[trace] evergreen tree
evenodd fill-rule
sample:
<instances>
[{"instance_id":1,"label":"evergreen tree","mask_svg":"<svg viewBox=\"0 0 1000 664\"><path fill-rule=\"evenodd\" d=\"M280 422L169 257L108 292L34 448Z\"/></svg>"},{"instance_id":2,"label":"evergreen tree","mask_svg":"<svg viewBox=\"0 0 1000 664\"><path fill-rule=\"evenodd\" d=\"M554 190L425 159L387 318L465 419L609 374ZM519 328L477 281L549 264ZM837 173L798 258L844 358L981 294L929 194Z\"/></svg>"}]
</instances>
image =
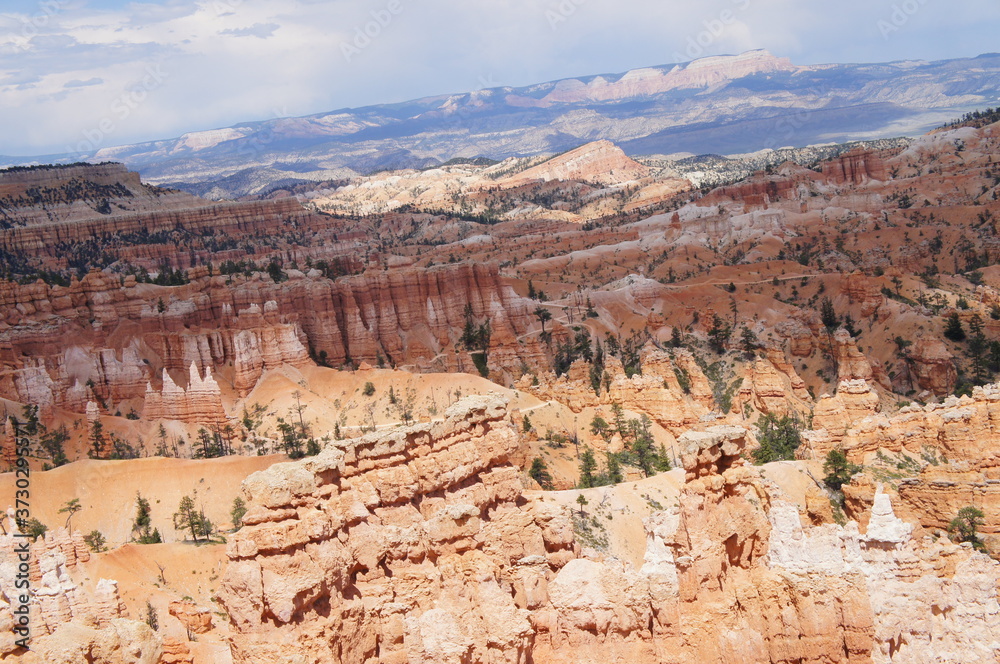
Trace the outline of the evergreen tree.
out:
<instances>
[{"instance_id":1,"label":"evergreen tree","mask_svg":"<svg viewBox=\"0 0 1000 664\"><path fill-rule=\"evenodd\" d=\"M622 405L615 401L612 405L612 409L614 429L620 436L625 437L627 428L624 416L624 411Z\"/></svg>"},{"instance_id":2,"label":"evergreen tree","mask_svg":"<svg viewBox=\"0 0 1000 664\"><path fill-rule=\"evenodd\" d=\"M989 378L989 373L987 369L987 353L989 349L989 343L983 332L983 322L979 315L975 314L970 322L970 330L972 334L968 341L967 349L967 353L972 362L975 383L979 385L985 384Z\"/></svg>"},{"instance_id":3,"label":"evergreen tree","mask_svg":"<svg viewBox=\"0 0 1000 664\"><path fill-rule=\"evenodd\" d=\"M590 424L590 430L592 434L601 436L606 441L610 439L611 427L604 418L599 415L595 415Z\"/></svg>"},{"instance_id":4,"label":"evergreen tree","mask_svg":"<svg viewBox=\"0 0 1000 664\"><path fill-rule=\"evenodd\" d=\"M679 348L682 344L682 338L679 326L673 326L671 334L670 345L674 348Z\"/></svg>"},{"instance_id":5,"label":"evergreen tree","mask_svg":"<svg viewBox=\"0 0 1000 664\"><path fill-rule=\"evenodd\" d=\"M721 354L725 352L727 344L732 332L730 325L726 324L716 313L713 317L713 322L711 327L708 332L709 344L714 352Z\"/></svg>"},{"instance_id":6,"label":"evergreen tree","mask_svg":"<svg viewBox=\"0 0 1000 664\"><path fill-rule=\"evenodd\" d=\"M71 518L79 511L83 509L78 498L74 498L66 502L58 511L60 513L65 513L68 515L66 521L66 528L71 531L70 522L71 524Z\"/></svg>"},{"instance_id":7,"label":"evergreen tree","mask_svg":"<svg viewBox=\"0 0 1000 664\"><path fill-rule=\"evenodd\" d=\"M852 476L861 470L861 467L854 464L849 463L846 454L843 450L838 448L831 450L827 455L823 467L825 473L824 482L827 486L836 491L839 491L843 485L850 482Z\"/></svg>"},{"instance_id":8,"label":"evergreen tree","mask_svg":"<svg viewBox=\"0 0 1000 664\"><path fill-rule=\"evenodd\" d=\"M664 444L661 443L659 452L657 456L656 467L657 472L666 472L672 469L672 465L670 456Z\"/></svg>"},{"instance_id":9,"label":"evergreen tree","mask_svg":"<svg viewBox=\"0 0 1000 664\"><path fill-rule=\"evenodd\" d=\"M95 529L83 537L84 541L93 552L98 553L106 550L106 539L101 532Z\"/></svg>"},{"instance_id":10,"label":"evergreen tree","mask_svg":"<svg viewBox=\"0 0 1000 664\"><path fill-rule=\"evenodd\" d=\"M238 530L243 524L243 518L248 510L244 500L238 496L234 500L230 515L231 513L231 521L234 528Z\"/></svg>"},{"instance_id":11,"label":"evergreen tree","mask_svg":"<svg viewBox=\"0 0 1000 664\"><path fill-rule=\"evenodd\" d=\"M760 344L757 337L749 327L744 326L741 335L741 346L744 353L748 359L753 357L760 346Z\"/></svg>"},{"instance_id":12,"label":"evergreen tree","mask_svg":"<svg viewBox=\"0 0 1000 664\"><path fill-rule=\"evenodd\" d=\"M597 470L597 464L593 453L590 448L585 446L583 451L580 456L579 473L580 473L579 488L589 488L597 486L597 479L595 474Z\"/></svg>"},{"instance_id":13,"label":"evergreen tree","mask_svg":"<svg viewBox=\"0 0 1000 664\"><path fill-rule=\"evenodd\" d=\"M136 496L136 514L133 520L132 534L135 541L140 544L152 544L161 543L162 539L158 529L151 529L151 509L149 501L146 499L137 491Z\"/></svg>"},{"instance_id":14,"label":"evergreen tree","mask_svg":"<svg viewBox=\"0 0 1000 664\"><path fill-rule=\"evenodd\" d=\"M840 323L840 319L837 315L832 302L829 297L824 297L821 303L820 317L823 324L830 333L837 328Z\"/></svg>"},{"instance_id":15,"label":"evergreen tree","mask_svg":"<svg viewBox=\"0 0 1000 664\"><path fill-rule=\"evenodd\" d=\"M949 316L943 333L945 337L953 341L958 342L964 341L966 337L960 318L957 312L952 312Z\"/></svg>"},{"instance_id":16,"label":"evergreen tree","mask_svg":"<svg viewBox=\"0 0 1000 664\"><path fill-rule=\"evenodd\" d=\"M761 464L781 460L790 460L794 458L794 452L801 443L800 426L797 420L787 415L779 418L769 413L761 418L757 423L759 448L753 451L752 455L756 463Z\"/></svg>"},{"instance_id":17,"label":"evergreen tree","mask_svg":"<svg viewBox=\"0 0 1000 664\"><path fill-rule=\"evenodd\" d=\"M611 484L617 484L623 482L624 478L619 460L617 455L610 452L606 452L607 481Z\"/></svg>"},{"instance_id":18,"label":"evergreen tree","mask_svg":"<svg viewBox=\"0 0 1000 664\"><path fill-rule=\"evenodd\" d=\"M651 421L647 415L643 414L640 420L630 420L630 427L632 431L629 449L635 456L636 464L643 472L646 478L654 474L657 458L654 446L654 442L651 430Z\"/></svg>"},{"instance_id":19,"label":"evergreen tree","mask_svg":"<svg viewBox=\"0 0 1000 664\"><path fill-rule=\"evenodd\" d=\"M986 551L985 545L978 536L978 528L984 524L985 518L983 511L975 507L968 506L960 509L957 515L949 524L949 533L960 542L968 542L972 544L974 548L980 551Z\"/></svg>"},{"instance_id":20,"label":"evergreen tree","mask_svg":"<svg viewBox=\"0 0 1000 664\"><path fill-rule=\"evenodd\" d=\"M89 455L91 459L99 459L103 458L104 451L107 445L107 441L105 436L102 422L98 419L94 421L91 428L90 435L91 449Z\"/></svg>"},{"instance_id":21,"label":"evergreen tree","mask_svg":"<svg viewBox=\"0 0 1000 664\"><path fill-rule=\"evenodd\" d=\"M535 457L529 471L529 476L537 482L542 489L549 490L553 489L554 485L552 477L544 461L541 457Z\"/></svg>"},{"instance_id":22,"label":"evergreen tree","mask_svg":"<svg viewBox=\"0 0 1000 664\"><path fill-rule=\"evenodd\" d=\"M213 525L202 510L197 510L194 499L186 494L179 503L178 511L174 513L173 518L174 527L178 530L186 530L190 532L194 541L199 542L199 537L208 537L213 529Z\"/></svg>"}]
</instances>

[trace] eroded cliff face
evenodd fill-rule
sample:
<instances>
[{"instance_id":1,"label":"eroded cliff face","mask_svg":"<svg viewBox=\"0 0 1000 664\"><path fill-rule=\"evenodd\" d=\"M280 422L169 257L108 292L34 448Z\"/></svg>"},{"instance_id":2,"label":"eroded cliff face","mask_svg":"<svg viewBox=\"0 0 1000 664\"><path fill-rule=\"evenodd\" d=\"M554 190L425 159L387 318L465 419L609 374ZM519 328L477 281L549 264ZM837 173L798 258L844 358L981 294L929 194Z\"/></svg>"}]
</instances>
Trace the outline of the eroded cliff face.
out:
<instances>
[{"instance_id":1,"label":"eroded cliff face","mask_svg":"<svg viewBox=\"0 0 1000 664\"><path fill-rule=\"evenodd\" d=\"M230 563L219 595L239 635L233 638L234 661L395 662L525 662L533 634L527 606L538 592L531 569L558 569L574 555L570 522L542 506L529 504L521 496L519 470L508 461L519 442L502 400L489 397L469 397L448 409L444 423L410 427L391 434L361 438L303 462L280 464L251 476L243 483L251 508L243 520L246 526L229 541Z\"/></svg>"},{"instance_id":2,"label":"eroded cliff face","mask_svg":"<svg viewBox=\"0 0 1000 664\"><path fill-rule=\"evenodd\" d=\"M30 545L27 576L30 583L31 650L27 651L16 644L18 637L12 630L18 617L13 613L21 606L20 597L25 591L16 583L23 572L18 552L23 542L30 541L17 537L18 530L11 510L8 516L6 533L0 536L0 659L12 658L25 664L78 664L83 661L98 664L156 664L160 658L162 646L160 637L145 623L129 620L115 580L102 579L86 584L76 582L71 575L81 563L88 561L91 555L81 533L72 533L62 527Z\"/></svg>"},{"instance_id":3,"label":"eroded cliff face","mask_svg":"<svg viewBox=\"0 0 1000 664\"><path fill-rule=\"evenodd\" d=\"M799 450L802 456L822 460L831 449L842 448L853 463L871 462L879 454L892 454L894 459L911 460L904 466L909 477L901 480L898 488L899 508L906 518L931 529L945 529L961 508L973 505L983 510L986 518L980 532L994 535L1000 532L1000 455L997 451L1000 440L1000 386L990 385L974 388L972 396L950 397L941 403L924 406L910 405L891 415L877 412L878 400L872 389L861 381L842 382L836 396L822 398L817 405L813 421L814 431L804 432L806 443ZM859 482L845 487L850 513L855 517L871 503L871 484Z\"/></svg>"},{"instance_id":4,"label":"eroded cliff face","mask_svg":"<svg viewBox=\"0 0 1000 664\"><path fill-rule=\"evenodd\" d=\"M619 359L609 355L604 359L604 374L601 378L599 391L595 391L590 376L592 365L583 360L576 361L564 375L558 377L550 370L535 378L525 373L516 384L517 389L534 395L541 399L559 401L578 414L585 408L617 403L628 409L649 413L656 422L673 433L679 433L695 423L715 405L710 384L691 353L685 349L675 349L671 354L646 345L641 351L642 374L627 376Z\"/></svg>"},{"instance_id":5,"label":"eroded cliff face","mask_svg":"<svg viewBox=\"0 0 1000 664\"><path fill-rule=\"evenodd\" d=\"M679 436L686 479L676 504L648 517L645 561L641 568L593 553L581 558L568 511L555 508L540 494L523 494L518 472L507 460L517 445L517 430L508 423L505 405L498 397L469 397L449 409L445 423L412 427L331 447L313 459L279 465L250 477L243 486L251 506L245 526L229 543L230 563L219 595L235 629L232 644L235 662L645 662L847 662L990 661L1000 650L1000 608L996 592L997 563L967 547L928 537L912 538L912 527L895 517L888 495L877 491L865 534L855 525L804 525L797 506L742 458L747 432L738 426L719 426Z\"/></svg>"},{"instance_id":6,"label":"eroded cliff face","mask_svg":"<svg viewBox=\"0 0 1000 664\"><path fill-rule=\"evenodd\" d=\"M88 400L100 399L109 406L144 397L148 392L169 393L175 388L162 380L162 370L170 370L180 387L202 389L194 382L182 384L192 363L202 372L230 367L232 386L238 396L249 393L264 371L283 365L302 366L316 359L337 366L349 361L387 362L420 370L475 371L470 358L455 345L469 306L477 323L490 321L492 368L500 358L499 373L523 360L535 366L545 357L537 339L522 345L517 339L528 329L531 317L526 302L504 284L494 266L462 264L428 270L396 269L333 281L315 273L292 272L290 280L276 284L271 279L210 276L204 267L192 271L192 283L181 287L163 288L95 271L68 287L3 283L0 293L0 362L0 394L15 400L80 412Z\"/></svg>"}]
</instances>

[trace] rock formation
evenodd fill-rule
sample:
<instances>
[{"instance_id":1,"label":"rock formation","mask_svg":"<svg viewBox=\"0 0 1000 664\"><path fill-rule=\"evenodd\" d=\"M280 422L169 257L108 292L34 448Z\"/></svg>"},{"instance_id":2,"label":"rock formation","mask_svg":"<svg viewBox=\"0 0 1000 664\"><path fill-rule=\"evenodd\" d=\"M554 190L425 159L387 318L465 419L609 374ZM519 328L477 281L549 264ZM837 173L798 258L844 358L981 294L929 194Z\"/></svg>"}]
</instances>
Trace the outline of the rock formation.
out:
<instances>
[{"instance_id":1,"label":"rock formation","mask_svg":"<svg viewBox=\"0 0 1000 664\"><path fill-rule=\"evenodd\" d=\"M671 355L647 345L640 354L642 373L627 377L619 359L612 356L605 358L605 373L611 379L596 392L590 381L590 364L582 360L575 362L566 374L557 377L551 372L546 372L536 378L525 374L516 384L517 388L532 394L543 400L554 400L566 405L576 413L584 408L619 403L626 409L648 413L652 419L665 428L677 433L691 426L714 405L714 399L707 379L689 351L677 348Z\"/></svg>"},{"instance_id":2,"label":"rock formation","mask_svg":"<svg viewBox=\"0 0 1000 664\"><path fill-rule=\"evenodd\" d=\"M768 358L775 357L778 363L765 358L759 358L747 364L744 377L735 401L735 409L741 413L747 405L761 413L775 415L779 417L805 412L808 408L809 395L803 381L788 362L784 361L784 353L778 352L768 352Z\"/></svg>"},{"instance_id":3,"label":"rock formation","mask_svg":"<svg viewBox=\"0 0 1000 664\"><path fill-rule=\"evenodd\" d=\"M15 644L16 637L11 630L22 591L16 583L23 569L16 549L24 540L17 536L19 532L11 509L8 513L7 535L0 535L0 626L3 630L0 640L0 659L13 656L26 664L77 664L83 661L106 664L156 664L160 653L160 640L146 624L128 620L115 580L101 579L89 589L72 579L70 574L90 558L90 551L79 532L72 535L63 527L30 544L27 575L30 583L31 650L26 652Z\"/></svg>"},{"instance_id":4,"label":"rock formation","mask_svg":"<svg viewBox=\"0 0 1000 664\"><path fill-rule=\"evenodd\" d=\"M944 396L952 393L957 379L957 372L953 361L953 357L941 340L923 336L917 338L910 353L912 371L916 383L921 390L927 390L938 396Z\"/></svg>"},{"instance_id":5,"label":"rock formation","mask_svg":"<svg viewBox=\"0 0 1000 664\"><path fill-rule=\"evenodd\" d=\"M542 506L530 507L520 500L519 470L507 461L517 446L516 430L508 423L503 401L490 397L469 397L447 409L444 423L417 425L379 436L372 435L330 448L303 462L280 464L250 476L243 485L251 509L227 548L231 560L219 595L240 637L232 640L235 663L304 657L316 662L365 662L376 656L383 661L502 662L523 661L527 655L532 628L526 609L517 605L509 588L538 568L557 569L573 556L572 530L559 514ZM537 588L527 583L520 595L522 601L537 594Z\"/></svg>"},{"instance_id":6,"label":"rock formation","mask_svg":"<svg viewBox=\"0 0 1000 664\"><path fill-rule=\"evenodd\" d=\"M996 589L997 562L948 541L911 540L911 528L895 517L887 494L878 492L865 535L855 524L803 526L796 506L743 461L746 430L726 425L679 437L686 480L677 504L648 518L645 563L639 571L614 559L579 558L566 512L555 511L542 500L524 502L515 469L505 463L517 440L500 399L471 396L449 409L445 423L406 428L328 448L316 458L272 467L247 479L243 487L251 505L242 530L229 542L230 563L220 596L237 633L232 642L235 663L301 658L316 662L547 662L670 661L683 662L805 662L929 661L943 656L962 662L985 661L1000 648L1000 609Z\"/></svg>"},{"instance_id":7,"label":"rock formation","mask_svg":"<svg viewBox=\"0 0 1000 664\"><path fill-rule=\"evenodd\" d=\"M801 454L822 460L830 449L842 447L852 462L861 463L877 452L903 454L916 461L917 469L899 484L899 506L908 518L928 528L945 529L963 506L981 506L987 516L981 532L1000 533L1000 520L996 516L1000 507L1000 454L996 453L1000 440L1000 386L992 385L974 388L972 397L950 397L942 403L924 406L910 405L891 416L869 410L865 404L873 404L872 394L857 384L843 386L836 397L821 399L816 408L813 424L818 430L804 433L806 443L800 449ZM856 494L866 492L864 487L851 487L851 492L856 495L855 504L865 504Z\"/></svg>"},{"instance_id":8,"label":"rock formation","mask_svg":"<svg viewBox=\"0 0 1000 664\"><path fill-rule=\"evenodd\" d=\"M109 274L93 272L67 288L34 284L28 287L0 283L0 311L9 326L0 325L0 394L17 400L57 407L78 408L85 399L80 387L86 382L100 398L114 402L143 397L154 368L187 371L192 361L203 367L232 364L237 394L247 394L265 370L285 364L300 365L310 362L310 354L336 367L349 360L375 363L381 360L425 370L473 370L473 366L461 367L455 344L468 304L477 320L490 321L492 329L491 351L510 368L518 357L536 365L543 354L537 345L521 346L516 339L532 324L526 303L502 282L494 266L462 264L433 270L390 270L334 282L322 277L302 275L281 284L253 279L227 285L227 277L210 277L205 270L181 290L139 285L127 278L123 284ZM40 330L30 322L40 318L51 322ZM109 341L119 343L118 350L108 348Z\"/></svg>"},{"instance_id":9,"label":"rock formation","mask_svg":"<svg viewBox=\"0 0 1000 664\"><path fill-rule=\"evenodd\" d=\"M142 415L145 419L154 420L161 419L176 420L196 424L224 424L225 416L219 385L213 378L210 365L206 367L204 377L199 376L196 364L193 360L190 366L187 388L181 388L174 383L166 369L162 370L162 391L154 391L151 384L147 382L147 386Z\"/></svg>"},{"instance_id":10,"label":"rock formation","mask_svg":"<svg viewBox=\"0 0 1000 664\"><path fill-rule=\"evenodd\" d=\"M881 309L886 302L886 296L881 292L881 288L876 280L869 277L862 272L853 272L845 277L841 285L841 291L847 296L850 303L859 305L861 316L865 318L872 316Z\"/></svg>"},{"instance_id":11,"label":"rock formation","mask_svg":"<svg viewBox=\"0 0 1000 664\"><path fill-rule=\"evenodd\" d=\"M835 159L824 162L822 168L823 175L830 180L838 184L864 184L871 180L885 181L888 177L887 170L883 156L871 151L857 150L846 153Z\"/></svg>"},{"instance_id":12,"label":"rock formation","mask_svg":"<svg viewBox=\"0 0 1000 664\"><path fill-rule=\"evenodd\" d=\"M500 181L502 186L510 186L534 181L565 180L575 180L607 185L612 185L647 177L650 173L650 169L627 157L622 150L609 141L603 140L587 144L546 161L539 165Z\"/></svg>"},{"instance_id":13,"label":"rock formation","mask_svg":"<svg viewBox=\"0 0 1000 664\"><path fill-rule=\"evenodd\" d=\"M830 450L844 446L844 439L850 427L879 411L879 396L864 379L841 381L835 395L821 395L814 408L812 424L814 430L803 433L805 444L799 448L796 455L803 456L809 454L812 458L823 459Z\"/></svg>"}]
</instances>

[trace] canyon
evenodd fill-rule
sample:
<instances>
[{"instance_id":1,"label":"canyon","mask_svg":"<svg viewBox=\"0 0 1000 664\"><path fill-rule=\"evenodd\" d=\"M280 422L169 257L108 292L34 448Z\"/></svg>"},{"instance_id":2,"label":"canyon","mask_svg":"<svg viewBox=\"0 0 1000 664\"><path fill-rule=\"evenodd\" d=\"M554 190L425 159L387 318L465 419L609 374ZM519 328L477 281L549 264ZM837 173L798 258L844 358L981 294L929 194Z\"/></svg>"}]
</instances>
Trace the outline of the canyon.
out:
<instances>
[{"instance_id":1,"label":"canyon","mask_svg":"<svg viewBox=\"0 0 1000 664\"><path fill-rule=\"evenodd\" d=\"M602 138L567 151L372 173L249 200L220 202L150 184L119 163L20 168L0 172L0 405L0 464L12 471L26 450L36 525L9 515L0 535L0 658L16 661L175 664L294 662L852 662L995 661L999 652L1000 456L1000 240L997 236L1000 124L959 122L913 139L841 146L721 181L701 180ZM755 56L554 87L513 102L530 109L691 89L762 68L775 77L802 71L787 61ZM8 637L16 619L17 544L30 534L33 644L27 652ZM0 473L0 496L15 496L17 477Z\"/></svg>"}]
</instances>

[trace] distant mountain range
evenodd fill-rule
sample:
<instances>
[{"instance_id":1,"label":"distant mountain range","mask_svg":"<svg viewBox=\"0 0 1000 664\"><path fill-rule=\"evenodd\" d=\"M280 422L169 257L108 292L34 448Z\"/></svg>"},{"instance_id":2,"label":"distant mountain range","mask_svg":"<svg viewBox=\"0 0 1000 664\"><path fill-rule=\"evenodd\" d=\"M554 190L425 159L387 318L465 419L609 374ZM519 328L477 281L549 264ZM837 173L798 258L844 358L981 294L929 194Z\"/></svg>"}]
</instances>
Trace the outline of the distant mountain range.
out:
<instances>
[{"instance_id":1,"label":"distant mountain range","mask_svg":"<svg viewBox=\"0 0 1000 664\"><path fill-rule=\"evenodd\" d=\"M387 169L429 167L457 158L487 157L493 159L564 151L601 138L612 141L630 155L727 154L751 152L763 149L919 134L961 113L1000 102L1000 54L933 62L907 61L877 64L838 64L799 66L760 49L733 56L712 56L687 63L547 82L525 87L503 87L291 118L242 123L228 128L188 133L178 138L100 149L93 153L34 157L0 157L7 165L77 161L120 161L140 172L145 180L217 198L237 196L304 181L326 181Z\"/></svg>"}]
</instances>

